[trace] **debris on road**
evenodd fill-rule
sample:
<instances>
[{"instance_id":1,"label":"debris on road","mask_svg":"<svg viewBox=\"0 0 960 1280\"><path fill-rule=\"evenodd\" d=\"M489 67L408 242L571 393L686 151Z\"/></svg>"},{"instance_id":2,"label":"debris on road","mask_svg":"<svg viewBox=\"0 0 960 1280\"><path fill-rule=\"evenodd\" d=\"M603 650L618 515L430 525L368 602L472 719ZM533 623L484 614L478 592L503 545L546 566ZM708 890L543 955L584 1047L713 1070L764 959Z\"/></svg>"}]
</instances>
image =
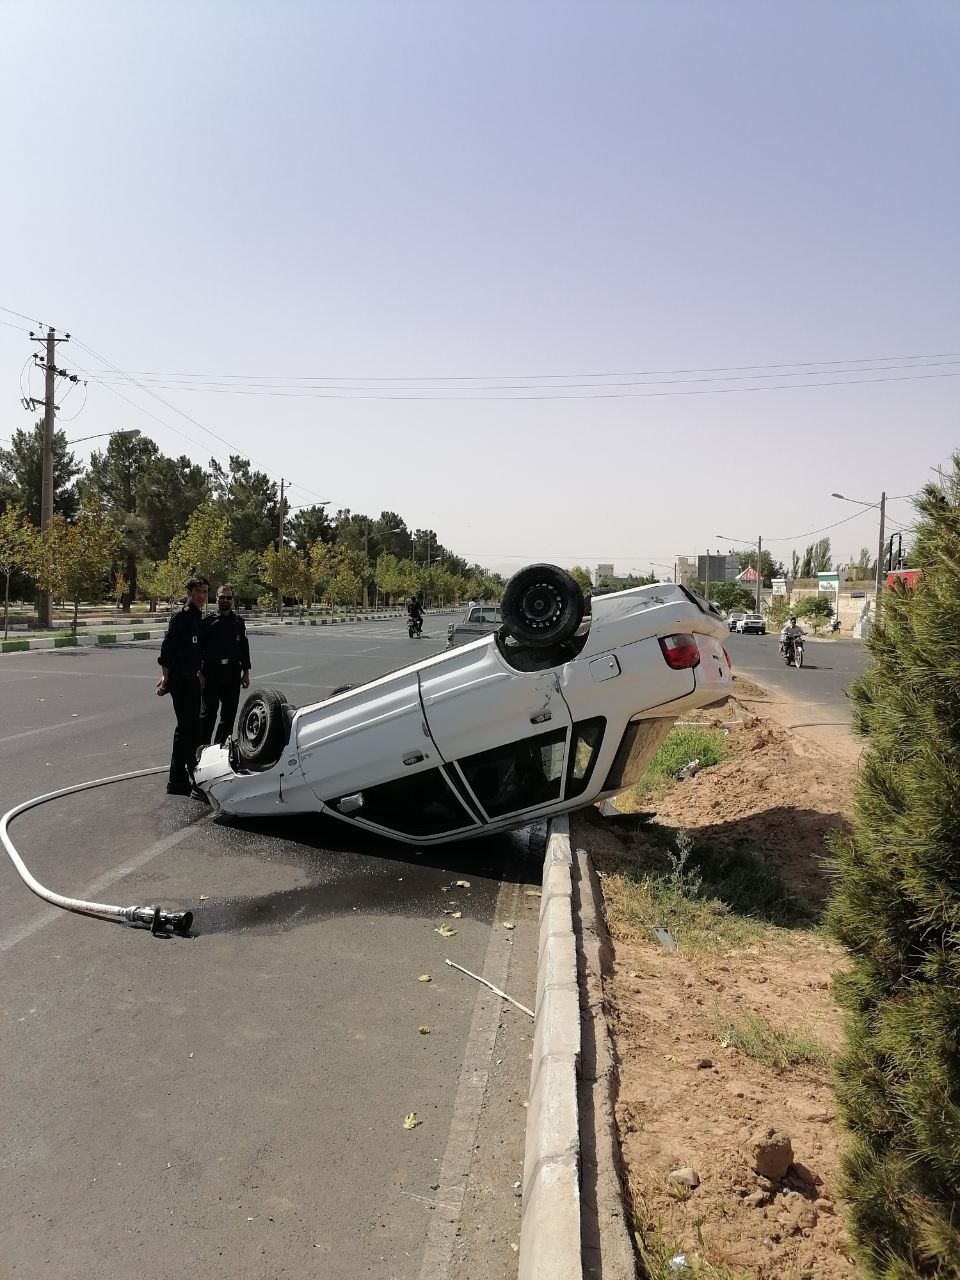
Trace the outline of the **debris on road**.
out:
<instances>
[{"instance_id":1,"label":"debris on road","mask_svg":"<svg viewBox=\"0 0 960 1280\"><path fill-rule=\"evenodd\" d=\"M411 1130L423 1123L418 1117L416 1112L411 1112L405 1116L403 1123L403 1128L406 1130Z\"/></svg>"},{"instance_id":2,"label":"debris on road","mask_svg":"<svg viewBox=\"0 0 960 1280\"><path fill-rule=\"evenodd\" d=\"M532 1010L514 999L486 979L466 969L447 958L445 963L484 985L500 997L534 1018L535 1014Z\"/></svg>"}]
</instances>

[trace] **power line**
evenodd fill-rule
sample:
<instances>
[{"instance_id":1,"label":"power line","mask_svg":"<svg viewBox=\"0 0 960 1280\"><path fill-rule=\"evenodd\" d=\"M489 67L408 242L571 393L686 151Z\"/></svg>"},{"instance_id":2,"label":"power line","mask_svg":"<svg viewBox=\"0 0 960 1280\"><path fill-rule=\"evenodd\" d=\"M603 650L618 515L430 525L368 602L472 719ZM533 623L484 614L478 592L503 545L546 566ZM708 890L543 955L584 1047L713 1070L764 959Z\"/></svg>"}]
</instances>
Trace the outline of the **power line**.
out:
<instances>
[{"instance_id":1,"label":"power line","mask_svg":"<svg viewBox=\"0 0 960 1280\"><path fill-rule=\"evenodd\" d=\"M78 339L74 338L76 344L112 369L117 373L122 375L143 391L211 437L227 447L231 451L245 457L263 467L268 474L278 475L259 460L246 453L190 415L181 410L150 389L102 355ZM298 481L297 486L307 493L318 495Z\"/></svg>"},{"instance_id":2,"label":"power line","mask_svg":"<svg viewBox=\"0 0 960 1280\"><path fill-rule=\"evenodd\" d=\"M583 395L547 394L515 395L447 394L445 388L440 395L406 395L375 393L358 394L315 390L292 391L202 387L176 387L163 389L196 390L207 394L258 395L286 398L312 398L344 401L413 402L453 403L464 402L490 402L583 401L657 398L680 398L690 396L742 394L752 392L791 391L817 388L840 387L960 377L960 371L934 374L902 375L886 377L764 386L728 387L680 391L610 392ZM139 383L135 384L167 405L156 393ZM178 410L174 410L191 421L197 421ZM93 381L101 381L92 374Z\"/></svg>"},{"instance_id":3,"label":"power line","mask_svg":"<svg viewBox=\"0 0 960 1280\"><path fill-rule=\"evenodd\" d=\"M268 380L229 375L192 380L190 375L162 374L139 375L148 379L152 385L172 389L210 390L217 388L237 390L241 381L249 388L256 390L347 391L368 391L372 389L356 381L313 380L297 377ZM402 389L442 392L460 390L485 393L500 390L545 390L564 391L580 389L594 389L604 386L666 386L706 382L757 381L777 379L790 374L758 374L709 376L652 382L646 377L640 380L593 382L568 382L558 387L548 388L523 380L511 383L495 383L480 387L444 387L416 386ZM833 375L859 373L885 373L960 364L960 359L929 360L924 363L902 363L867 366L835 371ZM797 373L801 377L825 376L829 370L820 368L807 373ZM97 376L109 380L111 376L108 371L94 371ZM305 384L298 388L295 383Z\"/></svg>"},{"instance_id":4,"label":"power line","mask_svg":"<svg viewBox=\"0 0 960 1280\"><path fill-rule=\"evenodd\" d=\"M258 382L396 382L502 381L505 376L524 381L578 378L602 379L660 377L701 373L741 373L755 370L827 367L843 365L881 364L922 360L951 360L960 357L960 352L911 355L859 357L840 360L794 361L771 364L696 367L675 369L595 373L488 375L422 375L394 376L372 375L261 375L206 373L188 373L166 374L153 370L131 372L138 377L176 378L210 380L229 379Z\"/></svg>"}]
</instances>

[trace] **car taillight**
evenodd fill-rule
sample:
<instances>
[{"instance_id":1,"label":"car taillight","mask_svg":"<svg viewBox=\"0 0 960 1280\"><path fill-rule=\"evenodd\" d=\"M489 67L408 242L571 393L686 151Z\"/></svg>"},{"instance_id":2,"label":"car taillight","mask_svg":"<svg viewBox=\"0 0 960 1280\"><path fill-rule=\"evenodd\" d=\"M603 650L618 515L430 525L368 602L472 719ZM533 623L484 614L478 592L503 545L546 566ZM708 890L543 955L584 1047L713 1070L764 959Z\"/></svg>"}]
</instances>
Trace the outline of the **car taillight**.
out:
<instances>
[{"instance_id":1,"label":"car taillight","mask_svg":"<svg viewBox=\"0 0 960 1280\"><path fill-rule=\"evenodd\" d=\"M694 668L699 664L700 656L696 640L692 634L680 633L669 636L659 638L659 643L667 664L673 669L677 670Z\"/></svg>"},{"instance_id":2,"label":"car taillight","mask_svg":"<svg viewBox=\"0 0 960 1280\"><path fill-rule=\"evenodd\" d=\"M723 652L729 669L732 671L732 663L728 652L725 646L722 646Z\"/></svg>"}]
</instances>

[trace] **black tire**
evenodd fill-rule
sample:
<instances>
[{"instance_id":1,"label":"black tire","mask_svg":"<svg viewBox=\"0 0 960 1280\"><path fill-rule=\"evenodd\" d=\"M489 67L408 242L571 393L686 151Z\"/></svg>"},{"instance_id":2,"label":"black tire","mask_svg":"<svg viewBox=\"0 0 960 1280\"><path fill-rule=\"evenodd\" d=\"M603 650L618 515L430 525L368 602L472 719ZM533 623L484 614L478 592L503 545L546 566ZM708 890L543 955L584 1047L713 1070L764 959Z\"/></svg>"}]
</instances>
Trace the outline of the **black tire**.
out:
<instances>
[{"instance_id":1,"label":"black tire","mask_svg":"<svg viewBox=\"0 0 960 1280\"><path fill-rule=\"evenodd\" d=\"M803 646L798 644L794 646L794 660L797 668L801 668L803 665Z\"/></svg>"},{"instance_id":2,"label":"black tire","mask_svg":"<svg viewBox=\"0 0 960 1280\"><path fill-rule=\"evenodd\" d=\"M415 627L412 624L408 626L408 636L410 639L414 638L416 631Z\"/></svg>"},{"instance_id":3,"label":"black tire","mask_svg":"<svg viewBox=\"0 0 960 1280\"><path fill-rule=\"evenodd\" d=\"M501 604L504 631L520 643L533 647L545 647L561 643L573 637L583 618L585 609L583 593L578 583L565 570L549 564L527 566L512 576L504 589Z\"/></svg>"},{"instance_id":4,"label":"black tire","mask_svg":"<svg viewBox=\"0 0 960 1280\"><path fill-rule=\"evenodd\" d=\"M236 737L240 759L248 769L267 769L278 760L287 740L289 732L288 705L284 696L274 689L264 688L253 691L244 702L237 722Z\"/></svg>"}]
</instances>

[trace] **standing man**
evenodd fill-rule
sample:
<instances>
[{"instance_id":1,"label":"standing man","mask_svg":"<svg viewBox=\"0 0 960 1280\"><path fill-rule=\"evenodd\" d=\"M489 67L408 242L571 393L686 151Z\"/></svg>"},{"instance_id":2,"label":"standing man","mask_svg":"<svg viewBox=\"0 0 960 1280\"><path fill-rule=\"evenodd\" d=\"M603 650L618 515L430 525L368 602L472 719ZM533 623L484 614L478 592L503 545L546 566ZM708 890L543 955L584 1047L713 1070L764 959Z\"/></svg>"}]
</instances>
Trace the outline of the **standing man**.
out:
<instances>
[{"instance_id":1,"label":"standing man","mask_svg":"<svg viewBox=\"0 0 960 1280\"><path fill-rule=\"evenodd\" d=\"M208 596L209 584L205 577L193 577L187 583L187 602L171 618L158 660L163 672L156 689L158 697L171 693L177 723L174 733L167 792L174 795L190 795L192 790L192 775L196 760L203 676L202 671L203 646L202 619Z\"/></svg>"},{"instance_id":2,"label":"standing man","mask_svg":"<svg viewBox=\"0 0 960 1280\"><path fill-rule=\"evenodd\" d=\"M240 688L249 688L251 661L244 620L233 611L234 593L230 584L223 584L217 591L217 611L203 620L203 669L204 679L198 743L205 746L211 742L219 708L220 717L215 740L221 746L232 731L239 701Z\"/></svg>"}]
</instances>

